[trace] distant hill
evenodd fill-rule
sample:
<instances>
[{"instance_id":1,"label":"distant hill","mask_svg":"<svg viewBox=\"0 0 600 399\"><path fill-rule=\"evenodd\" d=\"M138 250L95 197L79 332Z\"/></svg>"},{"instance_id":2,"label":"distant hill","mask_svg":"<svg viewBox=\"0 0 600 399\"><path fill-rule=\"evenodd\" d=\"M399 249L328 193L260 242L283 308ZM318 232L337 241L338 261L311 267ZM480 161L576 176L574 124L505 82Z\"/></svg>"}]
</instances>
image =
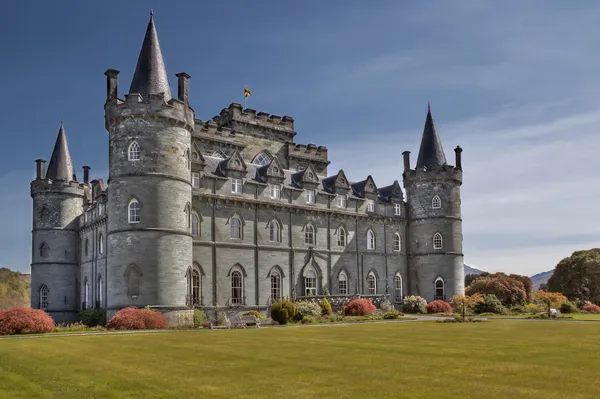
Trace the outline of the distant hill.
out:
<instances>
[{"instance_id":1,"label":"distant hill","mask_svg":"<svg viewBox=\"0 0 600 399\"><path fill-rule=\"evenodd\" d=\"M17 272L12 271L6 268L0 268L0 309L5 309L13 307L28 307L30 304L30 276Z\"/></svg>"},{"instance_id":2,"label":"distant hill","mask_svg":"<svg viewBox=\"0 0 600 399\"><path fill-rule=\"evenodd\" d=\"M545 284L549 281L548 280L552 275L554 271L554 269L549 271L536 274L530 277L533 283L534 287L534 289L539 289L539 288L541 284Z\"/></svg>"},{"instance_id":3,"label":"distant hill","mask_svg":"<svg viewBox=\"0 0 600 399\"><path fill-rule=\"evenodd\" d=\"M478 275L483 273L487 273L485 271L472 267L465 264L464 267L464 274L465 276L471 274Z\"/></svg>"}]
</instances>

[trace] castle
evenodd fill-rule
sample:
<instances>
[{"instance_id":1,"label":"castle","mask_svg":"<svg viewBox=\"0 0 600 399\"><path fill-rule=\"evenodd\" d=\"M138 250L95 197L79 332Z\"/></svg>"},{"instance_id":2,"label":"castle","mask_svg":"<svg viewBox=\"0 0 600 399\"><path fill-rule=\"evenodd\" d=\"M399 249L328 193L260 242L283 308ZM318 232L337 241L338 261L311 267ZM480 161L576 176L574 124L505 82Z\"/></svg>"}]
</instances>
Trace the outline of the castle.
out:
<instances>
[{"instance_id":1,"label":"castle","mask_svg":"<svg viewBox=\"0 0 600 399\"><path fill-rule=\"evenodd\" d=\"M189 313L192 307L214 308L265 309L272 300L316 295L384 297L399 305L406 295L420 295L429 301L449 298L464 291L464 276L460 187L462 183L461 147L455 148L455 166L448 165L429 108L415 169L410 168L410 152L403 152L404 170L402 175L406 199L397 181L379 188L371 176L356 182L349 181L342 170L330 174L327 147L295 143L294 118L257 112L233 102L210 121L197 120L188 99L188 73L177 73L178 96L173 98L155 26L151 15L128 94L118 98L118 70L106 70L105 126L109 134L109 181L89 180L90 166L83 166L83 182L77 180L62 124L46 171L45 160L36 159L36 177L31 184L33 213L31 281L31 306L45 310L58 321L76 320L79 310L91 307L104 308L110 314L129 306L150 306L169 314Z\"/></svg>"}]
</instances>

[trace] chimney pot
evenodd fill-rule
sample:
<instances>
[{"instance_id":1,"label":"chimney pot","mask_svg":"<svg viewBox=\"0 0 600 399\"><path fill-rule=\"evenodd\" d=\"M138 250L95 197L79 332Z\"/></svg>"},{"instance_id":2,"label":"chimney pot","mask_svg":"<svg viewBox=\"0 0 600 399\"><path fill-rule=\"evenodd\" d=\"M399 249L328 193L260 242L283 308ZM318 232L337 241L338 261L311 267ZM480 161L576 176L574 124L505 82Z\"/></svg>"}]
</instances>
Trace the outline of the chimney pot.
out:
<instances>
[{"instance_id":1,"label":"chimney pot","mask_svg":"<svg viewBox=\"0 0 600 399\"><path fill-rule=\"evenodd\" d=\"M45 166L46 160L40 158L35 161L36 163L36 180L40 180L45 178Z\"/></svg>"},{"instance_id":2,"label":"chimney pot","mask_svg":"<svg viewBox=\"0 0 600 399\"><path fill-rule=\"evenodd\" d=\"M88 166L83 166L83 179L84 179L83 183L85 184L89 184L89 172L91 168Z\"/></svg>"},{"instance_id":3,"label":"chimney pot","mask_svg":"<svg viewBox=\"0 0 600 399\"><path fill-rule=\"evenodd\" d=\"M119 71L114 69L109 69L104 73L107 77L107 101L116 100L118 96L118 77Z\"/></svg>"},{"instance_id":4,"label":"chimney pot","mask_svg":"<svg viewBox=\"0 0 600 399\"><path fill-rule=\"evenodd\" d=\"M462 170L462 158L461 154L463 150L460 146L457 145L457 146L454 151L455 151L455 168L459 170Z\"/></svg>"},{"instance_id":5,"label":"chimney pot","mask_svg":"<svg viewBox=\"0 0 600 399\"><path fill-rule=\"evenodd\" d=\"M184 72L183 72L176 74L176 75L178 79L178 99L188 105L189 99L188 91L189 83L188 81L191 76Z\"/></svg>"},{"instance_id":6,"label":"chimney pot","mask_svg":"<svg viewBox=\"0 0 600 399\"><path fill-rule=\"evenodd\" d=\"M403 155L404 165L404 170L405 172L410 170L410 151L405 151L401 154Z\"/></svg>"}]
</instances>

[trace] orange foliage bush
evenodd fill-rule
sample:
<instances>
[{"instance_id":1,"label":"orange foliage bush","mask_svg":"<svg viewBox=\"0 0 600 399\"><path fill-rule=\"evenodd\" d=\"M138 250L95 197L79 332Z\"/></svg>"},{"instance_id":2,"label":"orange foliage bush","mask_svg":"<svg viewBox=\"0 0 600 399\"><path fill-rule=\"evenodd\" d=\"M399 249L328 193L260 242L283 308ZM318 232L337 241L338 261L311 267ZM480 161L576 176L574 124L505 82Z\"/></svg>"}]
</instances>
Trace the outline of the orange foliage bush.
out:
<instances>
[{"instance_id":1,"label":"orange foliage bush","mask_svg":"<svg viewBox=\"0 0 600 399\"><path fill-rule=\"evenodd\" d=\"M348 316L363 316L372 313L376 311L376 307L369 299L365 298L361 298L359 299L355 299L351 301L348 305L344 307L344 314Z\"/></svg>"},{"instance_id":2,"label":"orange foliage bush","mask_svg":"<svg viewBox=\"0 0 600 399\"><path fill-rule=\"evenodd\" d=\"M41 310L22 307L20 308L13 308L0 311L0 335L30 333L42 333L54 331L54 321L47 313Z\"/></svg>"},{"instance_id":3,"label":"orange foliage bush","mask_svg":"<svg viewBox=\"0 0 600 399\"><path fill-rule=\"evenodd\" d=\"M432 302L431 302L426 305L427 313L452 313L453 311L452 306L448 303L444 301L440 300L436 300Z\"/></svg>"},{"instance_id":4,"label":"orange foliage bush","mask_svg":"<svg viewBox=\"0 0 600 399\"><path fill-rule=\"evenodd\" d=\"M583 310L589 312L596 313L600 313L600 306L592 304L591 304L583 307Z\"/></svg>"},{"instance_id":5,"label":"orange foliage bush","mask_svg":"<svg viewBox=\"0 0 600 399\"><path fill-rule=\"evenodd\" d=\"M160 312L148 309L140 309L129 307L118 311L109 321L106 326L108 329L125 330L154 329L165 329L169 326L164 315Z\"/></svg>"}]
</instances>

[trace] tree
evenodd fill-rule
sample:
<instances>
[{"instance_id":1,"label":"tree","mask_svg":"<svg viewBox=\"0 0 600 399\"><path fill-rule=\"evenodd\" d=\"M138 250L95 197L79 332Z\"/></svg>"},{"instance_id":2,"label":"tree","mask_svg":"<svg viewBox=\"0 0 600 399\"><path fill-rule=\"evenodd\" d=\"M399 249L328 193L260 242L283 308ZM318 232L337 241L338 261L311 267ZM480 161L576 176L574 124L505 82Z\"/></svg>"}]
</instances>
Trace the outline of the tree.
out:
<instances>
[{"instance_id":1,"label":"tree","mask_svg":"<svg viewBox=\"0 0 600 399\"><path fill-rule=\"evenodd\" d=\"M589 250L583 250L574 252L571 256L561 260L556 267L553 274L548 281L547 286L549 291L559 292L571 299L577 298L582 301L589 301L600 305L600 248L594 248Z\"/></svg>"},{"instance_id":2,"label":"tree","mask_svg":"<svg viewBox=\"0 0 600 399\"><path fill-rule=\"evenodd\" d=\"M473 295L469 296L460 295L456 295L452 297L450 302L455 309L461 314L463 319L465 318L467 310L472 310L476 305L478 303L482 302L483 300L482 296L478 294Z\"/></svg>"},{"instance_id":3,"label":"tree","mask_svg":"<svg viewBox=\"0 0 600 399\"><path fill-rule=\"evenodd\" d=\"M29 289L30 283L26 275L16 272L14 272L6 268L0 268L0 309L7 309L15 307L28 307L30 303Z\"/></svg>"},{"instance_id":4,"label":"tree","mask_svg":"<svg viewBox=\"0 0 600 399\"><path fill-rule=\"evenodd\" d=\"M563 304L567 302L567 297L560 293L556 292L547 292L538 290L533 292L533 302L541 306L546 306L547 308L548 317L551 317L551 309L560 307Z\"/></svg>"},{"instance_id":5,"label":"tree","mask_svg":"<svg viewBox=\"0 0 600 399\"><path fill-rule=\"evenodd\" d=\"M465 276L465 287L468 287L472 282L478 278L487 276L491 273L485 272L478 274L469 274Z\"/></svg>"},{"instance_id":6,"label":"tree","mask_svg":"<svg viewBox=\"0 0 600 399\"><path fill-rule=\"evenodd\" d=\"M502 273L496 273L483 277L477 278L467 287L465 291L467 295L472 295L477 293L483 295L487 294L496 296L504 306L512 306L524 304L528 299L528 292L529 286L523 276L514 275L510 276ZM530 278L528 283L531 283Z\"/></svg>"}]
</instances>

